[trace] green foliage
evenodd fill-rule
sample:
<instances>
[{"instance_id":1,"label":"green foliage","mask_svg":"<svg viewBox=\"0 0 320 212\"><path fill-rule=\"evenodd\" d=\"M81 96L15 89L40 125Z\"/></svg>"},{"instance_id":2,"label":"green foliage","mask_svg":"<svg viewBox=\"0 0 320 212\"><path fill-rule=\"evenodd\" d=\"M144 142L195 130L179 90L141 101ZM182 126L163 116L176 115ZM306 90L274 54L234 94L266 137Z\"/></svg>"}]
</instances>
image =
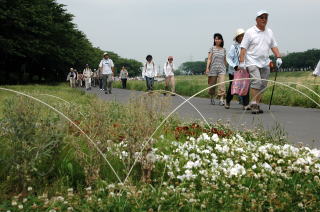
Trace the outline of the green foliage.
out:
<instances>
[{"instance_id":1,"label":"green foliage","mask_svg":"<svg viewBox=\"0 0 320 212\"><path fill-rule=\"evenodd\" d=\"M79 31L72 22L73 15L67 13L62 4L58 4L55 0L2 0L0 6L0 24L1 28L0 35L0 57L3 58L0 63L0 73L1 75L0 84L16 84L32 82L51 82L64 81L70 67L76 68L77 70L82 71L86 64L96 68L102 58L103 51L98 48L94 48L83 32ZM118 56L114 58L117 66L124 65L128 65L130 75L135 76L139 69L140 63L134 60L123 59ZM120 64L118 65L118 59Z\"/></svg>"},{"instance_id":2,"label":"green foliage","mask_svg":"<svg viewBox=\"0 0 320 212\"><path fill-rule=\"evenodd\" d=\"M283 64L281 68L284 69L298 70L304 68L310 69L314 69L318 62L320 57L320 49L312 49L302 52L294 52L287 55L283 57Z\"/></svg>"},{"instance_id":3,"label":"green foliage","mask_svg":"<svg viewBox=\"0 0 320 212\"><path fill-rule=\"evenodd\" d=\"M194 62L184 62L179 68L179 69L187 74L200 75L201 75L205 72L206 66L206 62L202 61L196 61Z\"/></svg>"}]
</instances>

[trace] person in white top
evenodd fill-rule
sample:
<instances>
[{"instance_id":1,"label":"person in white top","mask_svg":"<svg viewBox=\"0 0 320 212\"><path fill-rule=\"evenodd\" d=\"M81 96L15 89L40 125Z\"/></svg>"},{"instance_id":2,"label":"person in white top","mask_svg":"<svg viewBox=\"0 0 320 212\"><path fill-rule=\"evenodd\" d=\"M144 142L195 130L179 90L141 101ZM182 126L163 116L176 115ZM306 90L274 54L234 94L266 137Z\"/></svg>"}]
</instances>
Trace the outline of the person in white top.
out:
<instances>
[{"instance_id":1,"label":"person in white top","mask_svg":"<svg viewBox=\"0 0 320 212\"><path fill-rule=\"evenodd\" d=\"M70 71L67 76L67 81L71 82L70 83L70 87L75 88L75 83L77 75L72 67L71 69L70 67Z\"/></svg>"},{"instance_id":2,"label":"person in white top","mask_svg":"<svg viewBox=\"0 0 320 212\"><path fill-rule=\"evenodd\" d=\"M87 63L86 66L84 70L83 71L83 75L85 80L85 84L86 90L90 90L89 89L91 90L91 83L92 71Z\"/></svg>"},{"instance_id":3,"label":"person in white top","mask_svg":"<svg viewBox=\"0 0 320 212\"><path fill-rule=\"evenodd\" d=\"M250 85L250 95L252 96L251 103L252 114L264 113L262 109L261 111L259 104L262 97L262 93L267 86L267 81L263 81L258 79L268 79L270 73L270 69L269 65L270 61L269 56L269 50L271 49L277 59L276 62L277 67L280 68L282 61L272 30L266 27L268 20L269 13L264 10L262 10L256 13L256 25L250 28L245 32L244 37L240 45L241 49L240 54L239 65L238 69L247 69L252 79Z\"/></svg>"},{"instance_id":4,"label":"person in white top","mask_svg":"<svg viewBox=\"0 0 320 212\"><path fill-rule=\"evenodd\" d=\"M112 92L112 84L114 73L114 64L112 60L109 57L108 53L104 53L103 55L103 59L101 61L99 65L99 68L102 73L102 83L105 94L111 94Z\"/></svg>"},{"instance_id":5,"label":"person in white top","mask_svg":"<svg viewBox=\"0 0 320 212\"><path fill-rule=\"evenodd\" d=\"M156 67L152 59L153 59L151 55L147 55L146 59L147 61L144 65L143 67L142 76L145 77L146 81L147 90L148 92L153 90L154 78L155 77L157 72Z\"/></svg>"},{"instance_id":6,"label":"person in white top","mask_svg":"<svg viewBox=\"0 0 320 212\"><path fill-rule=\"evenodd\" d=\"M320 59L313 73L314 76L317 77L315 76L320 76Z\"/></svg>"},{"instance_id":7,"label":"person in white top","mask_svg":"<svg viewBox=\"0 0 320 212\"><path fill-rule=\"evenodd\" d=\"M175 90L175 81L174 76L175 66L173 62L173 57L169 55L168 60L164 65L164 68L163 68L165 76L165 90L168 90L169 88L169 86L171 86L171 90L172 94L170 95L174 96ZM163 94L166 95L166 93Z\"/></svg>"}]
</instances>

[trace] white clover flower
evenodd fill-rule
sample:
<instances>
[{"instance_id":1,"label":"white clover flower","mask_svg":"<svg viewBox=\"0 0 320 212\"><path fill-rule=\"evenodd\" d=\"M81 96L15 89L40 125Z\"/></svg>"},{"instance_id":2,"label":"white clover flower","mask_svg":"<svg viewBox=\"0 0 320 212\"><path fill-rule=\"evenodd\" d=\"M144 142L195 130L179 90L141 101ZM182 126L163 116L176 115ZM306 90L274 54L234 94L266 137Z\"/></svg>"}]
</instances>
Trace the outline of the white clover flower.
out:
<instances>
[{"instance_id":1,"label":"white clover flower","mask_svg":"<svg viewBox=\"0 0 320 212\"><path fill-rule=\"evenodd\" d=\"M262 164L262 167L265 169L270 171L271 169L272 171L272 168L269 164L265 162L265 163Z\"/></svg>"},{"instance_id":2,"label":"white clover flower","mask_svg":"<svg viewBox=\"0 0 320 212\"><path fill-rule=\"evenodd\" d=\"M27 202L27 198L23 198L23 203Z\"/></svg>"},{"instance_id":3,"label":"white clover flower","mask_svg":"<svg viewBox=\"0 0 320 212\"><path fill-rule=\"evenodd\" d=\"M68 206L67 211L73 211L74 210L73 207L69 207Z\"/></svg>"},{"instance_id":4,"label":"white clover flower","mask_svg":"<svg viewBox=\"0 0 320 212\"><path fill-rule=\"evenodd\" d=\"M238 164L235 165L235 166L231 168L229 172L229 176L239 176L237 175L241 176L245 174L246 174L246 170L245 169L242 165Z\"/></svg>"},{"instance_id":5,"label":"white clover flower","mask_svg":"<svg viewBox=\"0 0 320 212\"><path fill-rule=\"evenodd\" d=\"M213 134L211 138L211 140L215 141L216 142L220 141L219 140L219 138L217 134Z\"/></svg>"},{"instance_id":6,"label":"white clover flower","mask_svg":"<svg viewBox=\"0 0 320 212\"><path fill-rule=\"evenodd\" d=\"M162 141L164 139L164 135L160 135L159 137Z\"/></svg>"},{"instance_id":7,"label":"white clover flower","mask_svg":"<svg viewBox=\"0 0 320 212\"><path fill-rule=\"evenodd\" d=\"M60 196L59 195L56 199L58 201L62 201L60 202L64 201L64 197Z\"/></svg>"},{"instance_id":8,"label":"white clover flower","mask_svg":"<svg viewBox=\"0 0 320 212\"><path fill-rule=\"evenodd\" d=\"M241 160L246 161L247 160L247 156L243 155L242 157L241 155Z\"/></svg>"},{"instance_id":9,"label":"white clover flower","mask_svg":"<svg viewBox=\"0 0 320 212\"><path fill-rule=\"evenodd\" d=\"M33 189L30 185L27 189L27 191L32 191Z\"/></svg>"},{"instance_id":10,"label":"white clover flower","mask_svg":"<svg viewBox=\"0 0 320 212\"><path fill-rule=\"evenodd\" d=\"M19 204L18 207L20 210L23 209L23 205L21 204Z\"/></svg>"},{"instance_id":11,"label":"white clover flower","mask_svg":"<svg viewBox=\"0 0 320 212\"><path fill-rule=\"evenodd\" d=\"M205 154L210 154L210 151L207 149L206 149L201 152Z\"/></svg>"},{"instance_id":12,"label":"white clover flower","mask_svg":"<svg viewBox=\"0 0 320 212\"><path fill-rule=\"evenodd\" d=\"M320 158L320 150L316 149L312 149L310 152L314 157L319 158Z\"/></svg>"},{"instance_id":13,"label":"white clover flower","mask_svg":"<svg viewBox=\"0 0 320 212\"><path fill-rule=\"evenodd\" d=\"M258 167L254 164L252 167L253 170L257 168Z\"/></svg>"},{"instance_id":14,"label":"white clover flower","mask_svg":"<svg viewBox=\"0 0 320 212\"><path fill-rule=\"evenodd\" d=\"M16 206L17 204L16 200L12 200L11 204L12 206Z\"/></svg>"}]
</instances>

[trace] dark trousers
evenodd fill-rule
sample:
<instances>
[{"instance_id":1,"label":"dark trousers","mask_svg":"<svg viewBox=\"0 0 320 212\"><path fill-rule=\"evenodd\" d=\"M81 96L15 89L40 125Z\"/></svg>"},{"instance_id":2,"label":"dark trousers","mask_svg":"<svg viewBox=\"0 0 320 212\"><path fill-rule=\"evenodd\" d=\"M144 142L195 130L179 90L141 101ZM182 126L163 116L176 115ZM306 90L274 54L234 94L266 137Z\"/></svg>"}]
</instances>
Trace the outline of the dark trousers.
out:
<instances>
[{"instance_id":1,"label":"dark trousers","mask_svg":"<svg viewBox=\"0 0 320 212\"><path fill-rule=\"evenodd\" d=\"M125 89L126 87L127 79L121 79L122 83L122 88Z\"/></svg>"},{"instance_id":2,"label":"dark trousers","mask_svg":"<svg viewBox=\"0 0 320 212\"><path fill-rule=\"evenodd\" d=\"M231 81L229 85L229 86L226 98L226 103L229 104L230 104L231 100L233 99L233 95L231 95L231 90L232 84L233 82ZM249 103L249 90L246 96L240 96L241 101L243 105L243 106L247 106ZM229 80L233 80L234 79L234 75L229 74Z\"/></svg>"},{"instance_id":3,"label":"dark trousers","mask_svg":"<svg viewBox=\"0 0 320 212\"><path fill-rule=\"evenodd\" d=\"M101 79L99 78L98 80L99 84L99 88L102 89L103 87L102 77Z\"/></svg>"},{"instance_id":4,"label":"dark trousers","mask_svg":"<svg viewBox=\"0 0 320 212\"><path fill-rule=\"evenodd\" d=\"M151 78L146 76L145 78L146 80L147 89L148 91L153 90L154 78L153 77Z\"/></svg>"}]
</instances>

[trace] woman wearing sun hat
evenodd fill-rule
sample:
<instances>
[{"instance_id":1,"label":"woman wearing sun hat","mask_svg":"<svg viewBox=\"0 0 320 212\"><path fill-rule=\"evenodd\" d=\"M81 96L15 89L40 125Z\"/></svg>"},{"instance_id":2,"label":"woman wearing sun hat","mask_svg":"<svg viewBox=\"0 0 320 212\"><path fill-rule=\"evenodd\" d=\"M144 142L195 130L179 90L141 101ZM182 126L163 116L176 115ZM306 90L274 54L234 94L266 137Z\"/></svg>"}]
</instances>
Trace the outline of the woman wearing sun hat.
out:
<instances>
[{"instance_id":1,"label":"woman wearing sun hat","mask_svg":"<svg viewBox=\"0 0 320 212\"><path fill-rule=\"evenodd\" d=\"M229 65L228 69L229 79L229 80L233 80L234 78L234 72L238 70L240 50L240 44L243 38L245 31L244 29L240 28L238 29L237 29L233 38L234 42L231 46L226 58ZM227 92L225 108L228 109L230 108L230 103L233 97L231 93L232 81L231 81ZM245 96L239 98L243 98L242 99L241 103L243 104L243 109L247 110L250 109L249 102L249 93Z\"/></svg>"},{"instance_id":2,"label":"woman wearing sun hat","mask_svg":"<svg viewBox=\"0 0 320 212\"><path fill-rule=\"evenodd\" d=\"M169 55L168 60L164 65L164 69L166 90L168 90L170 85L171 89L172 95L175 95L175 84L174 73L175 67L173 61L173 57Z\"/></svg>"}]
</instances>

